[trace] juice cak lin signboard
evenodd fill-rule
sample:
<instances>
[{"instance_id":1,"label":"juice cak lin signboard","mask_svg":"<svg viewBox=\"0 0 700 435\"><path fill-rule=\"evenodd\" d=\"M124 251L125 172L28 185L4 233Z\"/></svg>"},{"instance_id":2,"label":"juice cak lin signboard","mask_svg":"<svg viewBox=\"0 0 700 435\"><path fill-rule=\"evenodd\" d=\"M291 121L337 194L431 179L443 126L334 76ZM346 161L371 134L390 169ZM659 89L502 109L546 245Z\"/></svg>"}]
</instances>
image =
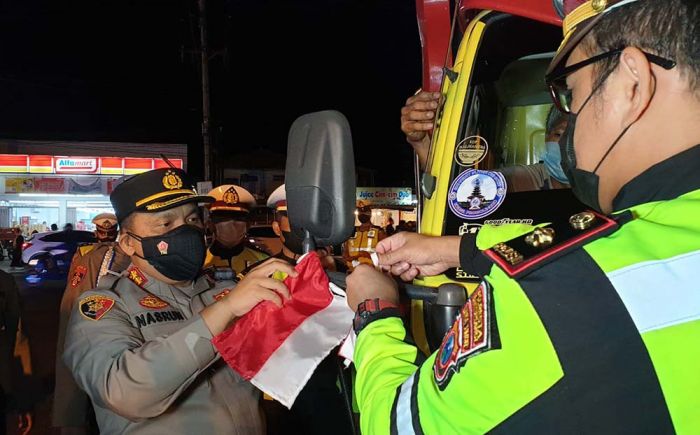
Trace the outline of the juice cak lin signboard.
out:
<instances>
[{"instance_id":1,"label":"juice cak lin signboard","mask_svg":"<svg viewBox=\"0 0 700 435\"><path fill-rule=\"evenodd\" d=\"M406 206L413 205L412 194L412 188L392 188L370 187L357 187L356 192L356 199L363 202L366 205L383 205Z\"/></svg>"}]
</instances>

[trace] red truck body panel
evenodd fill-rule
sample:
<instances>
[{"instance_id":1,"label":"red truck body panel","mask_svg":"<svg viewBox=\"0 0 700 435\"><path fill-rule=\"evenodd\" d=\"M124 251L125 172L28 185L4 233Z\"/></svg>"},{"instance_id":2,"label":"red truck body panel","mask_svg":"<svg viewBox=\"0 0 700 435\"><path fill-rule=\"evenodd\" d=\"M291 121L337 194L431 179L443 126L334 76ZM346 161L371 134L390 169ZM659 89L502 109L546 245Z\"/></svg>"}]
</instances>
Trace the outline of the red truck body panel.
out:
<instances>
[{"instance_id":1,"label":"red truck body panel","mask_svg":"<svg viewBox=\"0 0 700 435\"><path fill-rule=\"evenodd\" d=\"M452 54L450 48L450 33L451 27L450 0L416 0L417 16L422 47L423 65L423 90L436 91L440 89L443 67L452 67ZM461 0L459 4L458 29L460 33L464 30L473 16L481 10L493 10L520 16L555 25L561 25L561 19L555 11L552 0Z\"/></svg>"}]
</instances>

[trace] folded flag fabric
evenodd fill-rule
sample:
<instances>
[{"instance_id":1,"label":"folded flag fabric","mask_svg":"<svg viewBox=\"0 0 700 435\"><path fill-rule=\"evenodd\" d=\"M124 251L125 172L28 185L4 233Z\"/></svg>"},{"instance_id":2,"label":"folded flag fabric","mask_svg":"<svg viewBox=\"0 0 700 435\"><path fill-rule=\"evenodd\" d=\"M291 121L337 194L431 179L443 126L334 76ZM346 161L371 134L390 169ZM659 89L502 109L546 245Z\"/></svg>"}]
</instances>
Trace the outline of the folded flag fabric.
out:
<instances>
[{"instance_id":1,"label":"folded flag fabric","mask_svg":"<svg viewBox=\"0 0 700 435\"><path fill-rule=\"evenodd\" d=\"M347 305L344 292L329 282L316 253L312 252L301 259L295 268L299 274L296 278L287 277L284 281L292 296L281 309L270 302L262 302L225 331L214 338L213 343L228 365L258 388L289 408L318 365L348 334L352 327L353 313Z\"/></svg>"}]
</instances>

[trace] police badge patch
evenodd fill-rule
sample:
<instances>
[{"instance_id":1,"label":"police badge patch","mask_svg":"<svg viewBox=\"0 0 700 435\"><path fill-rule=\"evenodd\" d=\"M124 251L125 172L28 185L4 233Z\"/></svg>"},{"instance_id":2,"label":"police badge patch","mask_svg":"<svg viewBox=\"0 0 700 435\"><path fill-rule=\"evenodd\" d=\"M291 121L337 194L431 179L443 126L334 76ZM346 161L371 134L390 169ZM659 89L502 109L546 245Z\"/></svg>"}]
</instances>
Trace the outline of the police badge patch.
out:
<instances>
[{"instance_id":1,"label":"police badge patch","mask_svg":"<svg viewBox=\"0 0 700 435\"><path fill-rule=\"evenodd\" d=\"M155 296L151 295L147 295L139 301L140 305L146 308L153 309L158 309L163 308L169 306L169 304Z\"/></svg>"},{"instance_id":2,"label":"police badge patch","mask_svg":"<svg viewBox=\"0 0 700 435\"><path fill-rule=\"evenodd\" d=\"M501 173L474 169L469 169L458 175L453 182L448 193L448 204L451 211L460 218L468 220L475 220L483 218L495 212L504 201L507 190L507 186L505 178Z\"/></svg>"},{"instance_id":3,"label":"police badge patch","mask_svg":"<svg viewBox=\"0 0 700 435\"><path fill-rule=\"evenodd\" d=\"M87 269L84 265L81 265L77 266L71 278L71 288L72 286L74 288L78 286L87 273Z\"/></svg>"},{"instance_id":4,"label":"police badge patch","mask_svg":"<svg viewBox=\"0 0 700 435\"><path fill-rule=\"evenodd\" d=\"M115 300L108 297L96 295L92 295L81 299L79 306L80 313L86 318L94 321L100 320L115 304Z\"/></svg>"},{"instance_id":5,"label":"police badge patch","mask_svg":"<svg viewBox=\"0 0 700 435\"><path fill-rule=\"evenodd\" d=\"M468 359L486 351L500 347L492 296L492 289L489 283L484 280L471 295L450 329L446 334L436 355L433 368L435 381L441 391L446 388L454 374L458 372Z\"/></svg>"}]
</instances>

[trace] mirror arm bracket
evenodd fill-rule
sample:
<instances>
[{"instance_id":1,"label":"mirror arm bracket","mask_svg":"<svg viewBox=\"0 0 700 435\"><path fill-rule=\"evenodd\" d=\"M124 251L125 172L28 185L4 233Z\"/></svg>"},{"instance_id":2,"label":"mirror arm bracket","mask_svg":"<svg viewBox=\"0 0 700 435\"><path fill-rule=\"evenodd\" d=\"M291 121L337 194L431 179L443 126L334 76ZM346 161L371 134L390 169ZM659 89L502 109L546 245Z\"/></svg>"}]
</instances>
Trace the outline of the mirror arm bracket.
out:
<instances>
[{"instance_id":1,"label":"mirror arm bracket","mask_svg":"<svg viewBox=\"0 0 700 435\"><path fill-rule=\"evenodd\" d=\"M312 236L308 230L304 228L304 239L302 245L304 255L305 254L316 250L316 245L314 240Z\"/></svg>"},{"instance_id":2,"label":"mirror arm bracket","mask_svg":"<svg viewBox=\"0 0 700 435\"><path fill-rule=\"evenodd\" d=\"M427 173L423 173L421 179L421 190L424 196L429 199L431 198L435 190L436 184L436 177L431 174Z\"/></svg>"}]
</instances>

